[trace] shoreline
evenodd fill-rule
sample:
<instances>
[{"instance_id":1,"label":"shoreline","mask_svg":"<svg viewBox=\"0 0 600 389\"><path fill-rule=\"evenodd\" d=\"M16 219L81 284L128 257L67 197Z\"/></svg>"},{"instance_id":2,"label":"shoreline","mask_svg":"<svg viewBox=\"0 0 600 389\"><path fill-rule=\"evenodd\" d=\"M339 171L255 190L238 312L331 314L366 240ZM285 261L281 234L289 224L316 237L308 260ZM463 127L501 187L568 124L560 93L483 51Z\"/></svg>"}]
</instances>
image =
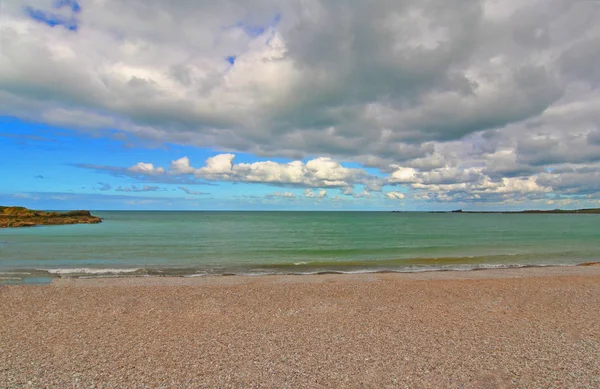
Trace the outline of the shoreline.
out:
<instances>
[{"instance_id":1,"label":"shoreline","mask_svg":"<svg viewBox=\"0 0 600 389\"><path fill-rule=\"evenodd\" d=\"M50 285L59 286L69 286L79 284L83 286L95 286L108 285L112 286L131 285L223 285L237 285L255 283L265 284L276 283L299 283L306 282L310 283L356 281L365 281L388 280L393 279L410 281L429 280L479 280L509 278L580 276L600 276L600 262L589 262L575 265L560 265L528 266L493 268L484 268L464 270L438 270L409 272L397 271L371 271L347 273L325 272L306 274L262 274L254 275L232 274L215 274L194 276L184 275L180 276L164 275L145 275L133 276L125 274L121 274L114 276L81 276L73 277L67 276L53 278Z\"/></svg>"},{"instance_id":2,"label":"shoreline","mask_svg":"<svg viewBox=\"0 0 600 389\"><path fill-rule=\"evenodd\" d=\"M391 269L370 269L345 271L341 270L318 270L313 272L249 273L199 273L189 272L190 269L166 269L162 270L133 268L129 269L108 269L84 268L62 269L44 269L9 271L0 272L0 287L4 285L45 285L65 280L125 279L172 278L197 279L281 277L342 276L379 275L389 274L408 275L408 278L418 279L471 278L482 278L467 276L463 277L451 273L467 274L475 272L482 272L486 275L493 274L497 271L507 275L512 273L503 273L510 270L531 269L563 269L585 267L600 267L600 261L571 264L525 265L490 265L479 267L467 267L463 268L449 267L445 269L435 268L430 269L426 268L408 270L404 269L395 270ZM575 269L572 274L580 274ZM447 278L442 275L448 273Z\"/></svg>"},{"instance_id":3,"label":"shoreline","mask_svg":"<svg viewBox=\"0 0 600 389\"><path fill-rule=\"evenodd\" d=\"M503 388L508 387L598 388L600 383L600 266L500 269L463 272L395 273L291 276L183 277L61 278L48 285L13 285L0 287L0 387L203 387L214 388L265 387L393 387Z\"/></svg>"}]
</instances>

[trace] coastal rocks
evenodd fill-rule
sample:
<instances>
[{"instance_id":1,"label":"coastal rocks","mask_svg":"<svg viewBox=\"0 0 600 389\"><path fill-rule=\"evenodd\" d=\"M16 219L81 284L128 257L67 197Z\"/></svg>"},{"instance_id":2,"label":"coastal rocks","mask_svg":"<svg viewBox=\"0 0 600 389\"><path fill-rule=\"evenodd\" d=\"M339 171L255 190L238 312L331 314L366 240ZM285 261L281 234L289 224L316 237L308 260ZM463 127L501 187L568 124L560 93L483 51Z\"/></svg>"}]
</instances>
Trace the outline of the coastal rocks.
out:
<instances>
[{"instance_id":1,"label":"coastal rocks","mask_svg":"<svg viewBox=\"0 0 600 389\"><path fill-rule=\"evenodd\" d=\"M100 223L102 219L93 215L88 211L82 210L66 212L51 212L31 210L23 207L8 207L0 206L0 228L19 227L28 227L40 225L56 225L79 224L93 224Z\"/></svg>"}]
</instances>

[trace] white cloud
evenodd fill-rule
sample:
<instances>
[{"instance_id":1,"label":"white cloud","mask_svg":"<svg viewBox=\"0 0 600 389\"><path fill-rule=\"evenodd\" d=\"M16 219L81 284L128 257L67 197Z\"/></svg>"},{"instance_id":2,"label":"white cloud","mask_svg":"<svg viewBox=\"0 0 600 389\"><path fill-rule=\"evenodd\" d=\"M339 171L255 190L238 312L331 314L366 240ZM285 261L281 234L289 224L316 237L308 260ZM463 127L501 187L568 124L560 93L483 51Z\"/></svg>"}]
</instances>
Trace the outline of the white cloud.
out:
<instances>
[{"instance_id":1,"label":"white cloud","mask_svg":"<svg viewBox=\"0 0 600 389\"><path fill-rule=\"evenodd\" d=\"M313 192L311 189L305 189L304 193L305 197L310 198L315 198L322 199L326 197L327 195L327 190L323 189L319 191L318 192L318 193Z\"/></svg>"},{"instance_id":2,"label":"white cloud","mask_svg":"<svg viewBox=\"0 0 600 389\"><path fill-rule=\"evenodd\" d=\"M236 155L232 154L221 154L208 158L205 166L199 169L194 169L189 166L189 160L187 157L181 158L187 160L187 167L190 171L188 172L194 174L197 176L201 176L209 178L229 178L233 172L233 161Z\"/></svg>"},{"instance_id":3,"label":"white cloud","mask_svg":"<svg viewBox=\"0 0 600 389\"><path fill-rule=\"evenodd\" d=\"M277 192L265 195L265 197L271 199L276 198L291 199L295 199L296 197L297 196L293 193L288 191L284 192Z\"/></svg>"},{"instance_id":4,"label":"white cloud","mask_svg":"<svg viewBox=\"0 0 600 389\"><path fill-rule=\"evenodd\" d=\"M354 194L354 188L352 187L347 187L345 188L341 188L341 193L348 196Z\"/></svg>"},{"instance_id":5,"label":"white cloud","mask_svg":"<svg viewBox=\"0 0 600 389\"><path fill-rule=\"evenodd\" d=\"M364 194L381 190L385 184L407 187L419 199L429 196L434 201L503 201L549 194L598 197L597 178L600 160L600 53L600 23L588 23L600 17L600 8L594 1L460 1L456 0L347 2L337 0L291 1L260 0L207 2L183 1L178 2L93 0L82 3L82 12L74 16L66 8L54 9L51 0L3 2L0 30L0 115L47 123L101 136L204 147L252 154L261 158L288 158L296 161L288 163L273 162L235 163L233 152L209 157L204 166L194 168L187 156L172 162L168 169L143 162L113 173L166 181L176 176L214 181L243 182L306 188L341 188L344 195L354 195L354 185L367 186ZM26 15L27 5L43 12L58 12L77 26L49 26ZM340 164L336 160L355 162L381 169L384 179Z\"/></svg>"},{"instance_id":6,"label":"white cloud","mask_svg":"<svg viewBox=\"0 0 600 389\"><path fill-rule=\"evenodd\" d=\"M194 169L190 166L190 162L188 157L183 157L179 159L171 162L170 169L170 173L175 174L192 174L194 173ZM164 173L164 169L162 169L163 171Z\"/></svg>"},{"instance_id":7,"label":"white cloud","mask_svg":"<svg viewBox=\"0 0 600 389\"><path fill-rule=\"evenodd\" d=\"M146 163L140 162L135 165L129 168L128 170L134 173L136 173L148 175L156 175L163 174L165 173L165 169L161 167L156 167L151 163Z\"/></svg>"},{"instance_id":8,"label":"white cloud","mask_svg":"<svg viewBox=\"0 0 600 389\"><path fill-rule=\"evenodd\" d=\"M372 196L372 194L365 188L364 190L359 193L353 195L353 197L358 198L371 198Z\"/></svg>"},{"instance_id":9,"label":"white cloud","mask_svg":"<svg viewBox=\"0 0 600 389\"><path fill-rule=\"evenodd\" d=\"M412 168L400 167L396 166L397 168L390 176L387 180L391 183L412 183L420 181L417 177L417 170Z\"/></svg>"},{"instance_id":10,"label":"white cloud","mask_svg":"<svg viewBox=\"0 0 600 389\"><path fill-rule=\"evenodd\" d=\"M482 168L470 168L448 167L434 169L422 172L412 168L395 167L397 169L390 174L387 181L388 185L396 185L401 184L406 185L414 191L413 198L419 200L447 202L465 201L478 202L504 202L509 200L538 198L553 191L552 186L540 184L538 174L524 177L503 177L499 179L493 179L484 173ZM386 197L393 199L396 193L403 194L398 192L387 192Z\"/></svg>"},{"instance_id":11,"label":"white cloud","mask_svg":"<svg viewBox=\"0 0 600 389\"><path fill-rule=\"evenodd\" d=\"M161 167L156 167L151 163L145 163L141 162L127 169L128 171L143 174L150 176L157 175L192 175L200 179L216 181L223 181L257 183L285 186L295 186L307 188L350 187L357 183L370 182L374 178L361 169L344 167L339 162L323 157L310 160L305 163L301 161L294 161L287 163L281 163L270 161L262 161L251 163L234 164L235 154L220 154L207 159L204 166L197 168L192 167L188 158L184 157L171 162L170 168L166 170ZM321 191L318 197L324 197L326 192Z\"/></svg>"},{"instance_id":12,"label":"white cloud","mask_svg":"<svg viewBox=\"0 0 600 389\"><path fill-rule=\"evenodd\" d=\"M396 191L393 191L389 192L385 192L385 197L391 200L401 200L405 198L405 196L403 193Z\"/></svg>"}]
</instances>

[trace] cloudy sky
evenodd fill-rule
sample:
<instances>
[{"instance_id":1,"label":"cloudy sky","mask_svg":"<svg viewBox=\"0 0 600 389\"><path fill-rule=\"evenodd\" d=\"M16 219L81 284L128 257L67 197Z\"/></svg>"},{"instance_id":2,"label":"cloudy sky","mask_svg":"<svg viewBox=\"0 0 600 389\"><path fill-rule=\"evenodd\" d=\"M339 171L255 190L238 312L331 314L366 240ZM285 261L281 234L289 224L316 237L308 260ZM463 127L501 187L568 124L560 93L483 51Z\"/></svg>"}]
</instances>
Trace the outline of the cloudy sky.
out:
<instances>
[{"instance_id":1,"label":"cloudy sky","mask_svg":"<svg viewBox=\"0 0 600 389\"><path fill-rule=\"evenodd\" d=\"M245 0L2 0L0 14L0 203L51 209L224 209L407 210L567 208L600 206L600 1L586 0Z\"/></svg>"}]
</instances>

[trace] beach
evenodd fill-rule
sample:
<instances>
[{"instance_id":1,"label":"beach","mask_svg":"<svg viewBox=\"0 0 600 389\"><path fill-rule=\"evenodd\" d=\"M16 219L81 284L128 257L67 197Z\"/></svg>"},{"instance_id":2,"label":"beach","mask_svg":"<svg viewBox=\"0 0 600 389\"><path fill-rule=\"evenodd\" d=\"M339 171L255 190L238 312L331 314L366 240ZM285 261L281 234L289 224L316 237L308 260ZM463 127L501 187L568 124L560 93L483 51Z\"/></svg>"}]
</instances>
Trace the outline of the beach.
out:
<instances>
[{"instance_id":1,"label":"beach","mask_svg":"<svg viewBox=\"0 0 600 389\"><path fill-rule=\"evenodd\" d=\"M0 388L186 388L190 387L227 388L332 388L336 387L363 388L599 388L600 380L600 266L571 266L443 272L252 276L169 277L55 279L51 285L13 285L0 287Z\"/></svg>"}]
</instances>

